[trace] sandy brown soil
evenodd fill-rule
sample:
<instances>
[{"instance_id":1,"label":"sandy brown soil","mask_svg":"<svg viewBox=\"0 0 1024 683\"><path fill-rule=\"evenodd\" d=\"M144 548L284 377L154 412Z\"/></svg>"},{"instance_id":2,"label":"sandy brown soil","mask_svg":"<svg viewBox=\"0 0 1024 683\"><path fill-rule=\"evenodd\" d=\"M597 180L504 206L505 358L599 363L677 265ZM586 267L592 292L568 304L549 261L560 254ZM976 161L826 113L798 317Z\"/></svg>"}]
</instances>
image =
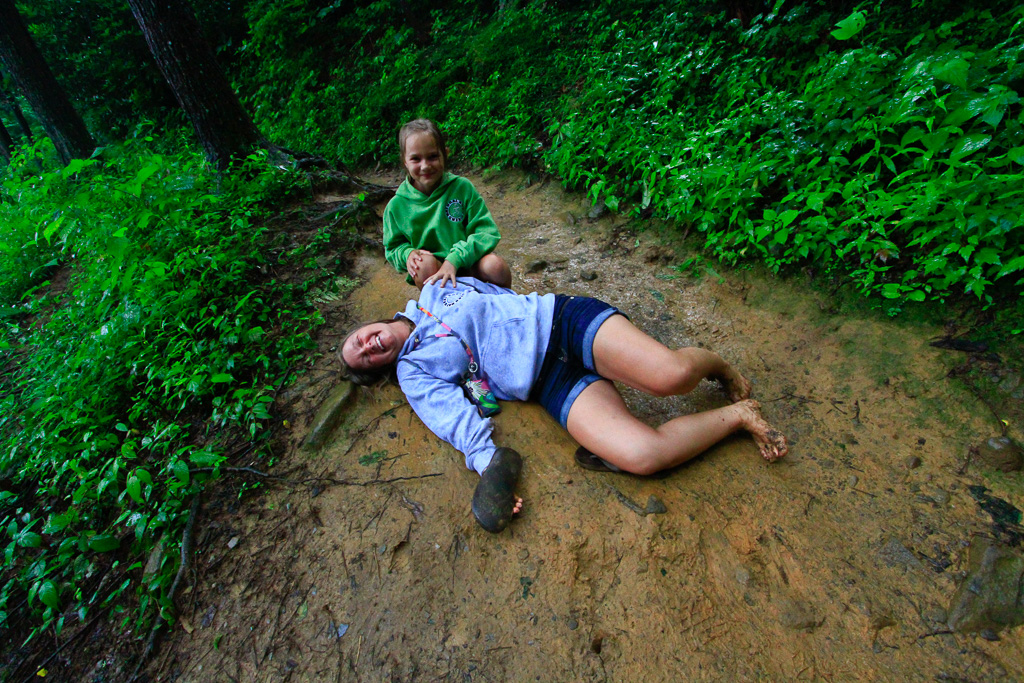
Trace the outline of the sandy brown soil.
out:
<instances>
[{"instance_id":1,"label":"sandy brown soil","mask_svg":"<svg viewBox=\"0 0 1024 683\"><path fill-rule=\"evenodd\" d=\"M774 466L763 462L750 438L737 435L677 470L649 478L584 471L574 465L574 441L536 405L505 405L496 439L527 456L520 493L527 507L507 531L495 537L476 526L469 508L476 475L464 468L462 456L427 432L394 387L359 393L335 439L319 454L297 449L316 404L337 381L335 353L342 321L389 316L416 293L371 250L356 265L361 286L347 299L324 305L331 325L321 333L321 360L281 408L293 411L291 444L275 470L303 483L272 483L240 500L214 496L203 505L194 588L179 599L185 613L148 668L153 681L673 681L684 680L967 681L1018 680L1024 677L1024 640L1019 630L1004 630L996 640L949 632L946 615L965 571L971 539L991 534L991 521L965 489L979 483L1021 508L1020 474L991 476L963 464L969 446L1000 432L993 412L947 373L965 356L927 346L940 329L853 313L800 277L786 282L745 271L717 270L721 277L683 278L665 264L654 233L623 233L612 216L589 221L583 201L551 184L528 186L518 174L473 177L504 232L500 252L512 263L516 289L595 295L621 307L640 327L670 345L705 345L746 372L769 420L790 437L792 453ZM649 421L726 403L718 387L706 382L688 397L663 401L627 393L631 406ZM668 508L664 514L643 514L652 495ZM527 274L527 265L547 260L540 272Z\"/></svg>"}]
</instances>

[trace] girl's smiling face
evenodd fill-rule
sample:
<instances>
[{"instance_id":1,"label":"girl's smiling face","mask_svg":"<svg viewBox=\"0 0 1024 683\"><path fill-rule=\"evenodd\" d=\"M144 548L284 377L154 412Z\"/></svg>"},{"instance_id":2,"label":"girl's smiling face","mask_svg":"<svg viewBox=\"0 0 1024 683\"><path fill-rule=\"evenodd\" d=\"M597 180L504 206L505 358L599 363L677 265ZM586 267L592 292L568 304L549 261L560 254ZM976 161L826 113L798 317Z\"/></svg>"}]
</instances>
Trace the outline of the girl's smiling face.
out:
<instances>
[{"instance_id":1,"label":"girl's smiling face","mask_svg":"<svg viewBox=\"0 0 1024 683\"><path fill-rule=\"evenodd\" d=\"M411 331L409 325L397 319L396 321L384 323L372 323L359 328L344 340L341 351L343 360L353 369L359 371L366 371L381 368L396 362L399 353Z\"/></svg>"},{"instance_id":2,"label":"girl's smiling face","mask_svg":"<svg viewBox=\"0 0 1024 683\"><path fill-rule=\"evenodd\" d=\"M403 156L403 163L413 186L425 195L429 196L439 185L445 171L445 157L433 135L426 132L419 132L409 135L405 142L405 150Z\"/></svg>"}]
</instances>

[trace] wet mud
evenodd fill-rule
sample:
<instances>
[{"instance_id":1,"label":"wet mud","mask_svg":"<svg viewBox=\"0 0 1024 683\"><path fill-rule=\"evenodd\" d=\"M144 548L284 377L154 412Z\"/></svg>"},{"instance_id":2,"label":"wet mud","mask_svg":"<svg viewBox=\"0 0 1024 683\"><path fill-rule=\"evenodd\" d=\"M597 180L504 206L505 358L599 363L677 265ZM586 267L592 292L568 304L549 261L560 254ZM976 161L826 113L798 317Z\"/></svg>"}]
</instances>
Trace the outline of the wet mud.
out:
<instances>
[{"instance_id":1,"label":"wet mud","mask_svg":"<svg viewBox=\"0 0 1024 683\"><path fill-rule=\"evenodd\" d=\"M427 432L395 387L357 390L331 439L319 450L300 447L321 403L338 383L336 352L346 323L389 316L417 293L370 248L359 258L351 275L361 283L348 298L323 304L329 324L320 334L320 359L279 407L293 417L272 480L242 497L212 496L204 504L195 587L182 598L183 616L148 669L155 681L415 681L1020 680L1024 675L1021 629L981 620L982 630L954 632L949 619L971 566L971 542L986 538L1015 556L970 487L985 486L990 497L1022 509L1020 472L994 474L966 461L971 448L1002 432L997 416L950 374L963 356L928 344L942 329L843 310L828 291L801 277L782 281L751 270L715 269L696 280L670 267L684 259L685 246L661 244L656 229L636 234L618 217L588 218L589 205L553 184L528 184L520 174L471 175L505 235L498 250L512 265L515 289L595 295L619 307L641 328L670 346L699 345L715 350L746 374L767 420L790 438L790 454L775 464L766 463L749 437L738 434L677 469L648 478L584 470L574 463L575 441L536 405L508 403L497 421L496 441L526 456L520 490L526 508L505 532L492 536L475 524L469 506L477 475L464 467L462 456ZM650 422L727 403L719 387L707 381L689 396L659 400L624 390L633 411Z\"/></svg>"}]
</instances>

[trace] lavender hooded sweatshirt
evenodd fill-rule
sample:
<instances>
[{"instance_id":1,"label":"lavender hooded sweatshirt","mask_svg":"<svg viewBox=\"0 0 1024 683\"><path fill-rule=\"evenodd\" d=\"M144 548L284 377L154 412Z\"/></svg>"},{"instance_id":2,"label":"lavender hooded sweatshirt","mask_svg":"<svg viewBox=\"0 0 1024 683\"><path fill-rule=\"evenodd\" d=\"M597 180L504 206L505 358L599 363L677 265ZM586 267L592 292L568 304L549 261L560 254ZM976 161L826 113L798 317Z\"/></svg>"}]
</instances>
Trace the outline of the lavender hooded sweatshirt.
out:
<instances>
[{"instance_id":1,"label":"lavender hooded sweatshirt","mask_svg":"<svg viewBox=\"0 0 1024 683\"><path fill-rule=\"evenodd\" d=\"M556 295L532 293L525 295L468 277L460 277L456 288L425 285L418 301L409 301L404 311L398 314L412 321L416 326L398 356L397 373L400 386L417 415L432 432L464 454L467 467L481 473L490 462L496 448L492 440L492 419L479 417L476 407L464 396L460 383L469 366L469 357L458 338L449 334L434 318L439 318L468 344L483 375L497 398L503 400L527 400L541 369L551 332ZM419 310L417 304L433 314L434 319Z\"/></svg>"}]
</instances>

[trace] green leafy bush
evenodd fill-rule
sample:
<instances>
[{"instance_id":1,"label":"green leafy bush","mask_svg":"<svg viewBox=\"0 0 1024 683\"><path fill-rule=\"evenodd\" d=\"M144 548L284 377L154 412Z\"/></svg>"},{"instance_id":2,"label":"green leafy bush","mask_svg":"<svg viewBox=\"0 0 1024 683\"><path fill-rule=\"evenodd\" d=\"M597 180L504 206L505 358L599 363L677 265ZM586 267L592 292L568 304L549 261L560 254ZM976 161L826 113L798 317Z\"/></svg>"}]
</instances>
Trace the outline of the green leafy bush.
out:
<instances>
[{"instance_id":1,"label":"green leafy bush","mask_svg":"<svg viewBox=\"0 0 1024 683\"><path fill-rule=\"evenodd\" d=\"M0 188L0 223L20 226L18 242L32 236L60 259L66 282L62 289L40 289L29 298L7 296L3 302L0 393L0 540L5 550L0 598L0 628L8 610L22 600L42 613L41 628L60 628L69 609L82 618L133 586L140 589L140 620L154 600L164 608L178 558L175 552L190 500L208 480L217 476L232 443L258 442L265 435L274 396L310 343L306 332L319 318L308 306L290 307L296 297L263 274L266 259L259 217L266 201L279 201L295 181L259 158L222 181L220 193L209 192L219 182L197 154L163 155L141 139L88 160L76 160L63 170L37 174L15 163ZM144 577L140 567L158 543L164 550L159 567ZM98 580L120 564L117 583Z\"/></svg>"},{"instance_id":2,"label":"green leafy bush","mask_svg":"<svg viewBox=\"0 0 1024 683\"><path fill-rule=\"evenodd\" d=\"M767 55L760 37L792 20L788 15L758 17L748 29L712 16L669 15L655 22L644 20L618 32L584 68L586 87L548 130L555 138L546 158L570 186L581 186L614 209L647 210L701 230L712 253L729 262L757 257L775 270L803 262L846 272L863 291L916 301L968 292L988 305L998 288L1019 291L1024 261L1020 215L1024 193L1020 96L1021 8L1002 12L966 10L955 19L913 35L901 49L884 44L893 34L851 32L857 22L840 22L835 34L861 38L858 46L822 42L804 65Z\"/></svg>"}]
</instances>

